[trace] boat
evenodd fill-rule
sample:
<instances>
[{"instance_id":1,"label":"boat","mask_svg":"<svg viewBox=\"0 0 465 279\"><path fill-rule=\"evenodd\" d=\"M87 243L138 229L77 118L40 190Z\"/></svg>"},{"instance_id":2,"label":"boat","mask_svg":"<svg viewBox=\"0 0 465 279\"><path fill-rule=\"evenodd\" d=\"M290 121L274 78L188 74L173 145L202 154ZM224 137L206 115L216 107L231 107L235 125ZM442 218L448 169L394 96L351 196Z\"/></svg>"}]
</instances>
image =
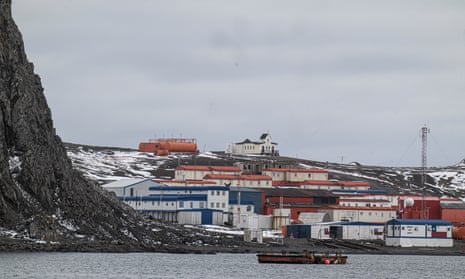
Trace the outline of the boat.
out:
<instances>
[{"instance_id":1,"label":"boat","mask_svg":"<svg viewBox=\"0 0 465 279\"><path fill-rule=\"evenodd\" d=\"M261 263L266 263L289 264L345 264L347 261L347 257L339 253L330 254L326 253L317 254L312 252L296 253L284 253L261 253L257 254L258 262Z\"/></svg>"}]
</instances>

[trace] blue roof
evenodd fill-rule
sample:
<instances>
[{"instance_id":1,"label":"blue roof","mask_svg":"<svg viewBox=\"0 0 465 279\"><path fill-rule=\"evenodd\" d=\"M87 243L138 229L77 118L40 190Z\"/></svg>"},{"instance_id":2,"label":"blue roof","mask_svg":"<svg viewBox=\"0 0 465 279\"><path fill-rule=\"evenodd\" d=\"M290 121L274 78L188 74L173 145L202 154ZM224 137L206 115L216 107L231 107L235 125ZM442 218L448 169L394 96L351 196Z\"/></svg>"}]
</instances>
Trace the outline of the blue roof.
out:
<instances>
[{"instance_id":1,"label":"blue roof","mask_svg":"<svg viewBox=\"0 0 465 279\"><path fill-rule=\"evenodd\" d=\"M387 220L386 224L407 225L446 225L451 226L452 224L451 222L444 220L439 220L419 219L393 219L388 221Z\"/></svg>"},{"instance_id":2,"label":"blue roof","mask_svg":"<svg viewBox=\"0 0 465 279\"><path fill-rule=\"evenodd\" d=\"M263 191L252 188L244 187L230 186L230 191L238 192L240 190L242 192L253 192L260 193Z\"/></svg>"},{"instance_id":3,"label":"blue roof","mask_svg":"<svg viewBox=\"0 0 465 279\"><path fill-rule=\"evenodd\" d=\"M207 195L203 195L199 194L201 195L153 195L147 196L119 197L120 200L129 201L207 201Z\"/></svg>"},{"instance_id":4,"label":"blue roof","mask_svg":"<svg viewBox=\"0 0 465 279\"><path fill-rule=\"evenodd\" d=\"M154 191L160 190L167 191L177 191L175 190L182 191L201 191L216 190L229 191L229 187L225 186L171 186L162 185L158 186L155 186L149 187L149 190Z\"/></svg>"}]
</instances>

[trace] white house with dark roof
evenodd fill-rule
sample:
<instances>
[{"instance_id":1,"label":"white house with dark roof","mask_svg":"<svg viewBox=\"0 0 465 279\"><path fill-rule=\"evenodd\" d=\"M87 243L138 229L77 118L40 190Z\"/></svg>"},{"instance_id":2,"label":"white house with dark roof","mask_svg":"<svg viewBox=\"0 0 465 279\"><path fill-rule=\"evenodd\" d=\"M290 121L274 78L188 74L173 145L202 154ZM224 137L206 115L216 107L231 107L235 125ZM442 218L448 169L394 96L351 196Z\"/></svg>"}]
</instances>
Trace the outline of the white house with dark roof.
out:
<instances>
[{"instance_id":1,"label":"white house with dark roof","mask_svg":"<svg viewBox=\"0 0 465 279\"><path fill-rule=\"evenodd\" d=\"M264 133L260 136L259 140L253 141L249 139L246 139L240 142L234 143L230 143L227 148L226 153L236 155L269 155L276 156L280 154L277 147L278 144L272 141L272 136L268 133Z\"/></svg>"}]
</instances>

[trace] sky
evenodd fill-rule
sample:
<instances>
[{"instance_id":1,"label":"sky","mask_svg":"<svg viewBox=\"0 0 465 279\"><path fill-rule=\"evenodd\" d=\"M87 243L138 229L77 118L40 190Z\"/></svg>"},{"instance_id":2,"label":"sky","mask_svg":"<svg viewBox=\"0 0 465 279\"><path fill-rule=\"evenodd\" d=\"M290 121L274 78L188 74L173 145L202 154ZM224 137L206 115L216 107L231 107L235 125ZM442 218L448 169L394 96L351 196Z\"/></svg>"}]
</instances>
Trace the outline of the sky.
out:
<instances>
[{"instance_id":1,"label":"sky","mask_svg":"<svg viewBox=\"0 0 465 279\"><path fill-rule=\"evenodd\" d=\"M278 145L281 155L323 161L388 166L421 166L422 141L419 130L426 125L430 130L427 143L427 166L443 166L455 164L465 158L465 2L457 0L427 1L314 1L310 0L268 1L246 1L200 0L196 1L120 0L13 0L13 16L22 33L28 58L40 76L58 135L66 142L93 145L137 148L139 142L155 138L182 137L197 139L200 151L224 151L228 143L257 138L267 131Z\"/></svg>"}]
</instances>

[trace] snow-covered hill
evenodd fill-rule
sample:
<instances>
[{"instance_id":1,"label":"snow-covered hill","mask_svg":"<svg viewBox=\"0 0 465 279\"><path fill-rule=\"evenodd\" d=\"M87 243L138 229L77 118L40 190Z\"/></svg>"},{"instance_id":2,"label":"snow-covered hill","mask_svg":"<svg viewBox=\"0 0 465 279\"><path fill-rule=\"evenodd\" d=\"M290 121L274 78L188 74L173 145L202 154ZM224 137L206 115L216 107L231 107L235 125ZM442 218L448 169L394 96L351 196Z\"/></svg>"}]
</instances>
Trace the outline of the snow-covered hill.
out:
<instances>
[{"instance_id":1,"label":"snow-covered hill","mask_svg":"<svg viewBox=\"0 0 465 279\"><path fill-rule=\"evenodd\" d=\"M72 144L66 144L68 155L71 159L75 168L84 173L87 178L102 184L125 178L143 178L154 177L166 179L173 177L175 166L182 164L213 165L231 165L234 161L255 160L260 160L260 157L249 158L245 157L231 158L208 152L202 153L195 156L191 155L173 155L161 157L131 149L108 147L94 147ZM330 179L351 180L362 180L369 181L372 189L383 189L391 193L424 193L428 195L457 197L465 200L465 164L440 168L427 168L425 190L420 186L422 170L418 168L400 168L373 166L366 166L358 164L340 164L280 157L273 159L287 161L293 160L302 167L322 167L329 170Z\"/></svg>"},{"instance_id":2,"label":"snow-covered hill","mask_svg":"<svg viewBox=\"0 0 465 279\"><path fill-rule=\"evenodd\" d=\"M138 152L137 150L111 147L106 147L88 146L72 144L66 144L67 152L75 168L80 171L89 179L102 184L125 178L147 178L151 177L164 178L168 179L173 177L175 166L192 159L192 155L181 155L159 156L150 153ZM201 159L208 160L220 160L216 155L208 152L194 156L200 161Z\"/></svg>"}]
</instances>

